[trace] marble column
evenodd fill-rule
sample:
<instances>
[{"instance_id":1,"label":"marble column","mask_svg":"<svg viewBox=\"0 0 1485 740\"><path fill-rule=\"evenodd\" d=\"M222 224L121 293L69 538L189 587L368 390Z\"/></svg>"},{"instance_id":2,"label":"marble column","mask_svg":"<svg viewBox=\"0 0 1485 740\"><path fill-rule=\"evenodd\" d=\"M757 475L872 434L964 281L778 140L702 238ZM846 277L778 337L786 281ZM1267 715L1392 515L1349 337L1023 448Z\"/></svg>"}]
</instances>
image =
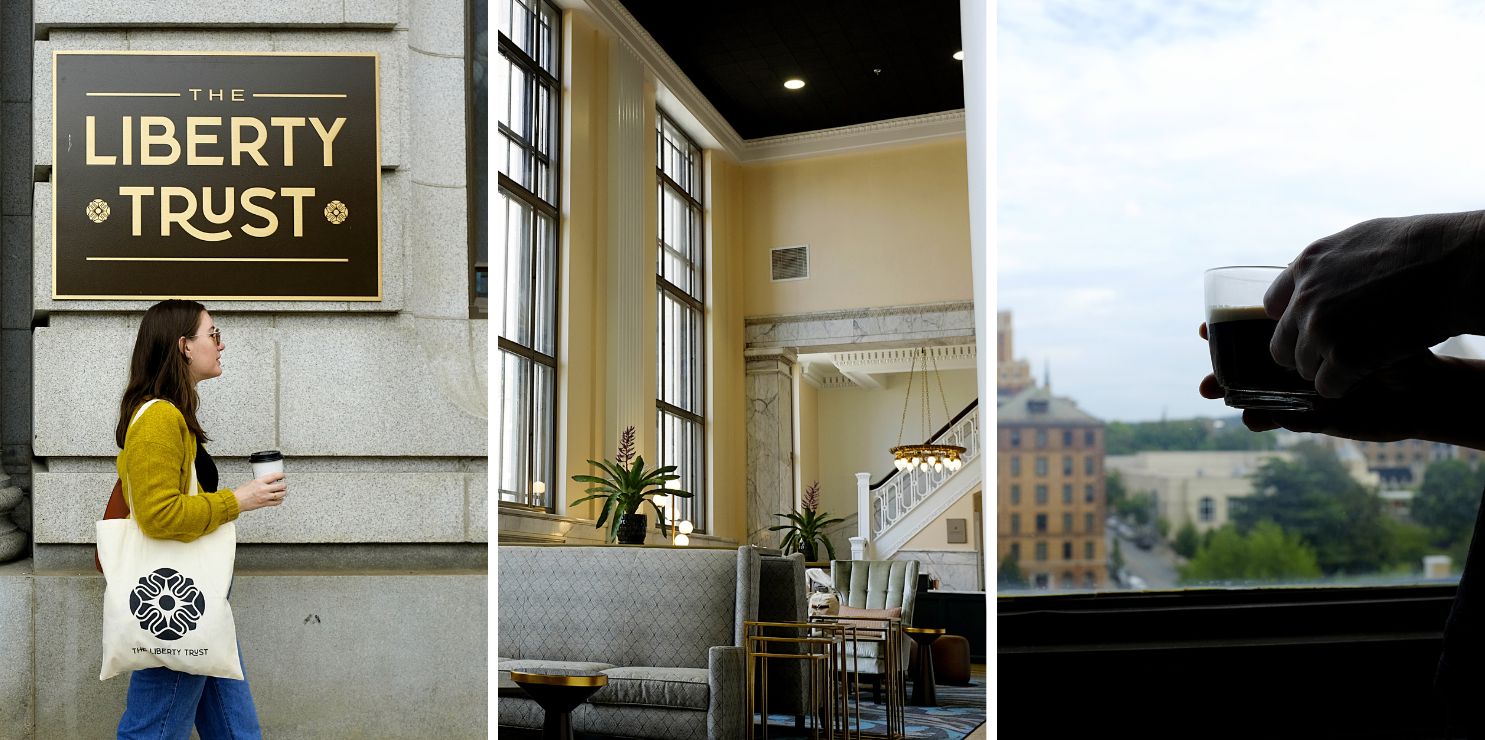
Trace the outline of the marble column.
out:
<instances>
[{"instance_id":1,"label":"marble column","mask_svg":"<svg viewBox=\"0 0 1485 740\"><path fill-rule=\"evenodd\" d=\"M767 528L785 522L773 514L790 512L793 506L794 461L793 457L794 397L792 369L797 360L795 352L788 348L746 350L747 434L747 520L748 542L759 546L778 547L781 533L769 532Z\"/></svg>"}]
</instances>

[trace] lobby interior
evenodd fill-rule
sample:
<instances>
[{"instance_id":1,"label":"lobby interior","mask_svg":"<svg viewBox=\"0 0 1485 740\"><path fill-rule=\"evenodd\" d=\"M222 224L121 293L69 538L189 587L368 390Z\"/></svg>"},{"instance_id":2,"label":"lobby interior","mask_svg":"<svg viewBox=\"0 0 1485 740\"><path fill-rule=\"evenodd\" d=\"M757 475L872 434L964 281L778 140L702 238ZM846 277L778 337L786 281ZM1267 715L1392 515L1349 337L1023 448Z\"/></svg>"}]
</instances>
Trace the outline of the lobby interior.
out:
<instances>
[{"instance_id":1,"label":"lobby interior","mask_svg":"<svg viewBox=\"0 0 1485 740\"><path fill-rule=\"evenodd\" d=\"M493 5L508 93L495 98L502 239L491 301L497 344L496 418L491 421L497 484L496 621L499 694L491 719L503 730L540 727L543 715L509 678L526 670L606 675L608 684L571 714L573 729L588 736L691 737L742 737L729 670L742 670L748 621L808 619L810 591L833 593L845 608L896 609L902 627L943 629L956 640L902 641L900 657L851 654L859 667L902 659L897 675L911 679L926 661L939 669L938 714L964 714L940 726L909 705L908 737L977 738L985 733L986 588L980 447L984 366L971 244L970 177L959 2L894 7L869 2L850 18L784 3L721 3L679 12L663 3L636 0L512 1ZM608 543L614 512L582 477L604 474L592 461L626 460L630 450L646 467L677 465L670 487L694 494L645 504L644 548ZM808 558L782 550L784 514L808 511L828 520ZM891 447L931 442L963 448L954 464L898 470ZM801 710L774 686L769 734L788 733ZM903 704L921 682L900 686ZM619 636L642 647L612 648Z\"/></svg>"}]
</instances>

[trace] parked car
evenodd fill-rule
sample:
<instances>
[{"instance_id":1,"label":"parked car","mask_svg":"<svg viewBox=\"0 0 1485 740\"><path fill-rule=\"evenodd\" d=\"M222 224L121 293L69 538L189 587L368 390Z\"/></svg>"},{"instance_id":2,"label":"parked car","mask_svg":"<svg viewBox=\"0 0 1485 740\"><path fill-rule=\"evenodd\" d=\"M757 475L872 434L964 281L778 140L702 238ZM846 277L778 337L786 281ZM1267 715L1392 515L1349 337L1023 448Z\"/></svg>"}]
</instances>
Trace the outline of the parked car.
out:
<instances>
[{"instance_id":1,"label":"parked car","mask_svg":"<svg viewBox=\"0 0 1485 740\"><path fill-rule=\"evenodd\" d=\"M1152 549L1156 542L1156 533L1149 529L1140 530L1134 540L1136 546L1143 550L1148 550Z\"/></svg>"},{"instance_id":2,"label":"parked car","mask_svg":"<svg viewBox=\"0 0 1485 740\"><path fill-rule=\"evenodd\" d=\"M1135 575L1128 575L1128 587L1133 590L1143 590L1148 588L1147 582L1139 576Z\"/></svg>"}]
</instances>

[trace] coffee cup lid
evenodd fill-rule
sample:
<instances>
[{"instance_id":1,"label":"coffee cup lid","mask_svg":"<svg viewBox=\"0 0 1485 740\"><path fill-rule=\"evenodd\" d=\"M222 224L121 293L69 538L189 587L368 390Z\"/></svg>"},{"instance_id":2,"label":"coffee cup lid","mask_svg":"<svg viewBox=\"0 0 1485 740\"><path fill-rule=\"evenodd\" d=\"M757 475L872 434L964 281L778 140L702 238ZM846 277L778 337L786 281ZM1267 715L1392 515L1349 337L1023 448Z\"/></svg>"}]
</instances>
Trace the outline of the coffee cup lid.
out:
<instances>
[{"instance_id":1,"label":"coffee cup lid","mask_svg":"<svg viewBox=\"0 0 1485 740\"><path fill-rule=\"evenodd\" d=\"M277 450L268 450L252 453L249 457L249 463L258 463L283 460L283 455Z\"/></svg>"}]
</instances>

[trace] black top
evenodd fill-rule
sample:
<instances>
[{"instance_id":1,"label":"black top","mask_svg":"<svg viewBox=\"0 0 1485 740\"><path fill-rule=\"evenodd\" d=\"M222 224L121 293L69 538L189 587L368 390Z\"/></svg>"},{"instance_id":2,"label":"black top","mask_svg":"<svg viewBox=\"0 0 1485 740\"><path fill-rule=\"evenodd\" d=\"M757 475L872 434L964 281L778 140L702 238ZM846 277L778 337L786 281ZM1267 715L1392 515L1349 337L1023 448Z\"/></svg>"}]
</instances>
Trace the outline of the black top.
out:
<instances>
[{"instance_id":1,"label":"black top","mask_svg":"<svg viewBox=\"0 0 1485 740\"><path fill-rule=\"evenodd\" d=\"M196 473L200 487L203 492L214 492L218 490L218 471L213 459L198 440L195 462Z\"/></svg>"}]
</instances>

